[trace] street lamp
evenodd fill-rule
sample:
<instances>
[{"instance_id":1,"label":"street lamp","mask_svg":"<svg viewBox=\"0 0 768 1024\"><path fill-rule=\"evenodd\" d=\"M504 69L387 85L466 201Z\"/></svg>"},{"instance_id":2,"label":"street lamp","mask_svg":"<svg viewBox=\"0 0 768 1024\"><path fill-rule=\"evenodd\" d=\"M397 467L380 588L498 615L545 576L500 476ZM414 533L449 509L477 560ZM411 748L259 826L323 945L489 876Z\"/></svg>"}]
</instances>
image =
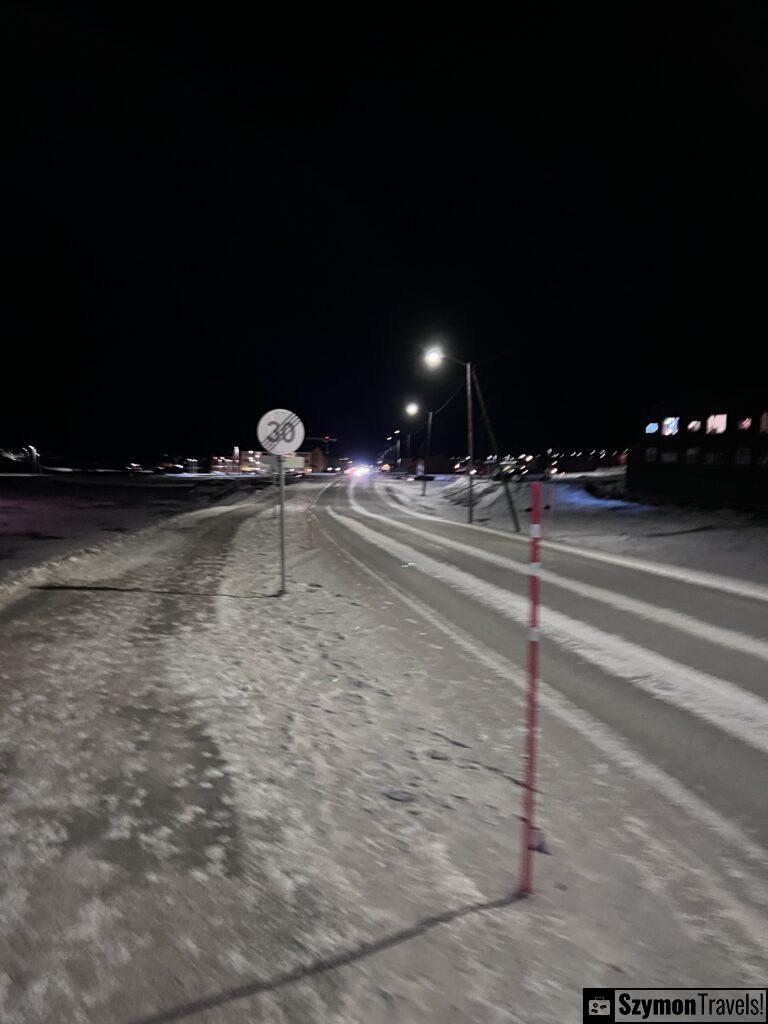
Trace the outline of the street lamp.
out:
<instances>
[{"instance_id":1,"label":"street lamp","mask_svg":"<svg viewBox=\"0 0 768 1024\"><path fill-rule=\"evenodd\" d=\"M398 466L400 462L401 445L400 430L398 429L394 429L391 434L386 436L386 440L392 443L388 449L385 450L385 455L395 449L395 465Z\"/></svg>"},{"instance_id":2,"label":"street lamp","mask_svg":"<svg viewBox=\"0 0 768 1024\"><path fill-rule=\"evenodd\" d=\"M419 411L419 407L417 403L413 402L409 402L405 407L405 411L408 416L413 417L417 415ZM406 435L406 458L408 462L408 472L410 472L411 446L411 433L409 429Z\"/></svg>"},{"instance_id":3,"label":"street lamp","mask_svg":"<svg viewBox=\"0 0 768 1024\"><path fill-rule=\"evenodd\" d=\"M462 361L446 355L439 346L433 346L426 351L424 358L426 365L431 368L437 367L445 359L465 367L467 420L468 475L468 523L473 523L473 481L474 453L473 430L472 395L472 374L471 363Z\"/></svg>"},{"instance_id":4,"label":"street lamp","mask_svg":"<svg viewBox=\"0 0 768 1024\"><path fill-rule=\"evenodd\" d=\"M429 409L427 415L427 422L426 443L424 453L424 460L422 478L422 496L426 496L426 462L430 452L431 433L432 427L433 410ZM416 416L420 410L419 406L414 402L410 402L405 407L405 412L411 416ZM410 434L409 432L407 444L408 457L410 458ZM437 362L442 361L442 353L437 353Z\"/></svg>"}]
</instances>

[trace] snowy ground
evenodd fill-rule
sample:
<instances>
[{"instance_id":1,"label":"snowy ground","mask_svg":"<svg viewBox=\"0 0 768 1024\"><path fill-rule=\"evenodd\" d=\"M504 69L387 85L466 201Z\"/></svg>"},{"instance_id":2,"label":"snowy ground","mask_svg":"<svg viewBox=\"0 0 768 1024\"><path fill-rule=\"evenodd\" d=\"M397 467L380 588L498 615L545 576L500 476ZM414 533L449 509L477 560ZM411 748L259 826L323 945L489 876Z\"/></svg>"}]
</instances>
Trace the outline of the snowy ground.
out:
<instances>
[{"instance_id":1,"label":"snowy ground","mask_svg":"<svg viewBox=\"0 0 768 1024\"><path fill-rule=\"evenodd\" d=\"M768 582L768 517L755 513L726 509L715 511L668 505L646 505L624 500L595 497L586 489L590 481L606 486L606 481L616 473L610 472L582 475L564 475L544 484L543 532L550 540L762 582ZM382 478L381 485L396 499L421 512L458 521L467 521L467 478L447 476L429 482L427 497L421 497L421 482ZM477 478L474 487L477 523L500 529L510 529L511 520L501 483ZM523 529L527 528L527 511L530 507L530 486L513 483L510 487L519 511Z\"/></svg>"},{"instance_id":2,"label":"snowy ground","mask_svg":"<svg viewBox=\"0 0 768 1024\"><path fill-rule=\"evenodd\" d=\"M211 477L147 477L116 479L110 477L0 476L0 586L13 580L23 571L44 562L57 559L83 548L92 548L119 535L148 525L170 515L221 501L231 500L235 486L230 480Z\"/></svg>"},{"instance_id":3,"label":"snowy ground","mask_svg":"<svg viewBox=\"0 0 768 1024\"><path fill-rule=\"evenodd\" d=\"M759 984L765 980L766 895L759 880L764 864L739 856L717 831L698 829L639 779L634 764L609 763L593 742L547 718L539 798L548 853L536 854L537 896L516 901L523 699L509 680L509 668L449 642L444 627L386 590L307 514L322 485L302 484L289 491L290 594L276 600L275 517L269 494L178 515L88 554L41 570L0 614L4 658L0 678L0 862L0 1020L5 1024L148 1024L176 1020L289 1024L525 1024L581 1020L581 987L586 984Z\"/></svg>"}]
</instances>

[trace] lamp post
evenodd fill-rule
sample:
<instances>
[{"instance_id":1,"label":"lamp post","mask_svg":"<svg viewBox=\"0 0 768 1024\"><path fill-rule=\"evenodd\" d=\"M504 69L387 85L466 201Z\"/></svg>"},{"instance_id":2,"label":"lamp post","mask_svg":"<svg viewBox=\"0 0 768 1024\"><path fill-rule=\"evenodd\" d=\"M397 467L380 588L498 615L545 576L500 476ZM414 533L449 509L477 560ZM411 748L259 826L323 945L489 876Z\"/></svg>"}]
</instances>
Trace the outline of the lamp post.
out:
<instances>
[{"instance_id":1,"label":"lamp post","mask_svg":"<svg viewBox=\"0 0 768 1024\"><path fill-rule=\"evenodd\" d=\"M399 438L395 438L395 431L391 434L386 436L385 440L390 443L381 456L389 462L394 462L396 467L397 458L399 458Z\"/></svg>"},{"instance_id":2,"label":"lamp post","mask_svg":"<svg viewBox=\"0 0 768 1024\"><path fill-rule=\"evenodd\" d=\"M419 406L414 402L409 402L405 407L405 411L408 416L413 417L417 415L419 411ZM406 455L409 465L408 471L410 472L411 446L411 433L409 429L406 436Z\"/></svg>"},{"instance_id":3,"label":"lamp post","mask_svg":"<svg viewBox=\"0 0 768 1024\"><path fill-rule=\"evenodd\" d=\"M431 408L428 412L426 442L424 464L424 470L422 484L422 496L426 496L427 486L427 461L430 454L433 411Z\"/></svg>"},{"instance_id":4,"label":"lamp post","mask_svg":"<svg viewBox=\"0 0 768 1024\"><path fill-rule=\"evenodd\" d=\"M431 347L425 354L425 362L430 368L435 368L445 359L463 366L465 370L467 417L468 480L468 523L473 523L473 479L474 457L473 422L472 401L472 374L471 363L462 361L450 356L445 355L439 347Z\"/></svg>"},{"instance_id":5,"label":"lamp post","mask_svg":"<svg viewBox=\"0 0 768 1024\"><path fill-rule=\"evenodd\" d=\"M433 410L429 409L427 415L427 421L426 442L424 460L424 467L422 485L422 496L426 496L426 462L430 450ZM409 402L405 408L405 412L410 416L416 416L419 412L419 406L413 402ZM410 460L410 432L408 435L408 457Z\"/></svg>"}]
</instances>

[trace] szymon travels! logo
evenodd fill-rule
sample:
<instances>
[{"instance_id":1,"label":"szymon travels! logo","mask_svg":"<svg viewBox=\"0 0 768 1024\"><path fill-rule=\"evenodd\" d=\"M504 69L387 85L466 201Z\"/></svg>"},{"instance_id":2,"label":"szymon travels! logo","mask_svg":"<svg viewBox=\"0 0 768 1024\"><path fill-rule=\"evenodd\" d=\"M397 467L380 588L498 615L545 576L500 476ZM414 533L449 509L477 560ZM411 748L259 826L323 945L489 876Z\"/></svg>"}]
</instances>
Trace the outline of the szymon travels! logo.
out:
<instances>
[{"instance_id":1,"label":"szymon travels! logo","mask_svg":"<svg viewBox=\"0 0 768 1024\"><path fill-rule=\"evenodd\" d=\"M583 1018L585 1022L602 1018L613 1022L614 1002L614 989L598 989L584 988L583 993Z\"/></svg>"},{"instance_id":2,"label":"szymon travels! logo","mask_svg":"<svg viewBox=\"0 0 768 1024\"><path fill-rule=\"evenodd\" d=\"M723 1024L750 1022L765 1024L768 1020L768 989L707 989L702 987L691 989L583 989L583 1022L628 1022L641 1021L650 1024L663 1024L674 1021L689 1024L716 1022Z\"/></svg>"}]
</instances>

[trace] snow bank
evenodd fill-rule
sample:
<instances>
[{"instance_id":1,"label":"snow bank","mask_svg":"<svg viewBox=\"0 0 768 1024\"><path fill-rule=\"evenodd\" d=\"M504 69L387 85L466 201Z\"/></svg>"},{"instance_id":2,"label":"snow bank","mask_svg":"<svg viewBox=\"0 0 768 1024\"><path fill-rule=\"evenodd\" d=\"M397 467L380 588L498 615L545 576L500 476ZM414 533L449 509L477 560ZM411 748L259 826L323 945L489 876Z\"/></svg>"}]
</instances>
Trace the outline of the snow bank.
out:
<instances>
[{"instance_id":1,"label":"snow bank","mask_svg":"<svg viewBox=\"0 0 768 1024\"><path fill-rule=\"evenodd\" d=\"M759 513L726 509L712 511L671 505L647 505L615 497L602 497L593 492L622 482L615 470L598 478L594 474L564 475L543 483L543 536L560 542L643 558L760 582L768 582L768 519ZM404 505L424 513L466 523L468 492L464 476L447 483L441 478L427 484L427 497L421 497L421 483L393 480L378 482L380 492ZM501 482L479 480L474 490L476 523L504 530L512 529ZM525 529L531 504L530 484L513 483L509 485Z\"/></svg>"}]
</instances>

